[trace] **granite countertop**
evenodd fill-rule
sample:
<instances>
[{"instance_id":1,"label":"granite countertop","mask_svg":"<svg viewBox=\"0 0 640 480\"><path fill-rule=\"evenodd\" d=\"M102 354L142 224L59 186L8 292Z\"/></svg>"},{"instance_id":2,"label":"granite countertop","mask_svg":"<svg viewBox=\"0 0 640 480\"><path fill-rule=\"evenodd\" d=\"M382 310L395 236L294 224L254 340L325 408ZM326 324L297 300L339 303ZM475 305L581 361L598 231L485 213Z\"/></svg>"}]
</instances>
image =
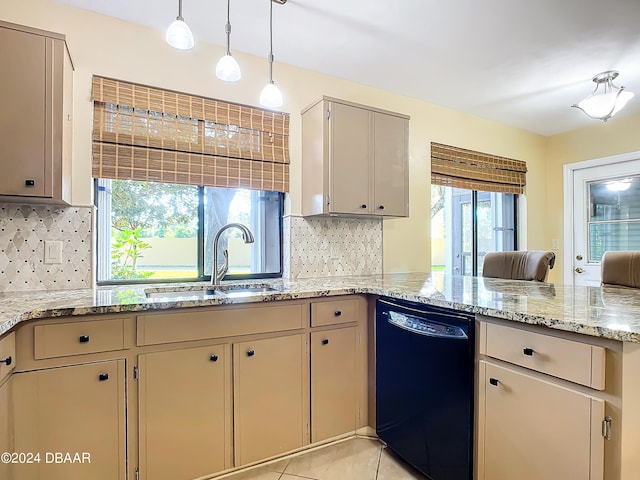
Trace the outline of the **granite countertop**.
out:
<instances>
[{"instance_id":1,"label":"granite countertop","mask_svg":"<svg viewBox=\"0 0 640 480\"><path fill-rule=\"evenodd\" d=\"M286 280L282 279L248 282L269 285L277 290L270 292L249 294L237 297L204 294L205 283L164 284L104 287L78 290L0 293L0 336L20 322L33 319L77 315L158 310L175 308L270 301L361 293L379 295L457 309L523 323L542 325L556 329L640 344L640 290L617 287L587 287L464 276L448 276L437 272L432 274L416 273ZM155 292L155 297L147 298L146 292Z\"/></svg>"}]
</instances>

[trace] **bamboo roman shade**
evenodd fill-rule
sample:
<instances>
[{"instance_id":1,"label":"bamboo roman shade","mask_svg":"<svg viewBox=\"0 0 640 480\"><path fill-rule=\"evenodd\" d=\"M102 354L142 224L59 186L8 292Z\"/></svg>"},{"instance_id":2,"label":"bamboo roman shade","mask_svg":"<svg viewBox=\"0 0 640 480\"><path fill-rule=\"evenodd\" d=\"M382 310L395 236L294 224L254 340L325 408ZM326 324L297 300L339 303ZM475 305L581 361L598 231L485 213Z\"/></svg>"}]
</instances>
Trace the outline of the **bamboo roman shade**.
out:
<instances>
[{"instance_id":1,"label":"bamboo roman shade","mask_svg":"<svg viewBox=\"0 0 640 480\"><path fill-rule=\"evenodd\" d=\"M431 143L431 184L438 185L484 191L518 194L523 194L526 183L526 175L527 169L526 162L436 143Z\"/></svg>"},{"instance_id":2,"label":"bamboo roman shade","mask_svg":"<svg viewBox=\"0 0 640 480\"><path fill-rule=\"evenodd\" d=\"M93 140L93 177L224 187L234 187L285 192L289 190L289 115L248 106L100 77L94 75L92 89L94 105Z\"/></svg>"}]
</instances>

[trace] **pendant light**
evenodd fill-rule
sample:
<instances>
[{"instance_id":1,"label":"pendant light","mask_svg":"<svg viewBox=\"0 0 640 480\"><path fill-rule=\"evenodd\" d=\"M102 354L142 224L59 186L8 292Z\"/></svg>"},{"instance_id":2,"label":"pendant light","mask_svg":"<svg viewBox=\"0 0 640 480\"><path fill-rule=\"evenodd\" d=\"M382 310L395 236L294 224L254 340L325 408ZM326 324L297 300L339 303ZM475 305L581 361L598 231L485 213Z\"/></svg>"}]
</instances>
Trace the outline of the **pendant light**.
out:
<instances>
[{"instance_id":1,"label":"pendant light","mask_svg":"<svg viewBox=\"0 0 640 480\"><path fill-rule=\"evenodd\" d=\"M260 95L260 105L270 108L276 108L282 106L283 102L283 95L273 81L273 62L274 58L273 53L273 2L276 1L281 4L285 4L287 0L269 0L270 6L270 25L269 29L270 41L270 51L268 59L269 67L269 82L263 89Z\"/></svg>"},{"instance_id":2,"label":"pendant light","mask_svg":"<svg viewBox=\"0 0 640 480\"><path fill-rule=\"evenodd\" d=\"M571 106L580 109L588 116L605 122L623 108L626 104L635 95L621 87L614 86L612 82L620 73L616 71L605 71L594 76L592 80L597 84L592 93L578 103ZM602 91L599 90L602 84Z\"/></svg>"},{"instance_id":3,"label":"pendant light","mask_svg":"<svg viewBox=\"0 0 640 480\"><path fill-rule=\"evenodd\" d=\"M226 53L218 62L216 66L216 76L220 79L226 81L238 81L241 77L241 73L239 65L235 59L232 56L230 52L230 36L231 32L230 15L230 0L227 0L227 22L225 27L227 42L226 47L227 45Z\"/></svg>"},{"instance_id":4,"label":"pendant light","mask_svg":"<svg viewBox=\"0 0 640 480\"><path fill-rule=\"evenodd\" d=\"M166 34L166 40L169 45L175 48L185 50L193 48L194 44L194 40L193 35L188 25L184 22L184 18L182 16L182 0L179 0L179 10L178 15L168 28Z\"/></svg>"}]
</instances>

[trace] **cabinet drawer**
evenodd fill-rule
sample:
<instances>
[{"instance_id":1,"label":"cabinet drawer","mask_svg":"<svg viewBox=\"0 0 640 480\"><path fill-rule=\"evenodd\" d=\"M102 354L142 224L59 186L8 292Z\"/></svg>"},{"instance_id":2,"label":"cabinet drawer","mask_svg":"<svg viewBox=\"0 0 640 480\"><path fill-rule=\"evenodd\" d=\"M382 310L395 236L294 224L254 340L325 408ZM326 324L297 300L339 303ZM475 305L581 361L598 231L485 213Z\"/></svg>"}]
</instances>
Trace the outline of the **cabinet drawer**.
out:
<instances>
[{"instance_id":1,"label":"cabinet drawer","mask_svg":"<svg viewBox=\"0 0 640 480\"><path fill-rule=\"evenodd\" d=\"M491 323L485 323L486 329L486 355L547 374L599 390L604 390L605 360L605 348L565 339L554 337Z\"/></svg>"},{"instance_id":2,"label":"cabinet drawer","mask_svg":"<svg viewBox=\"0 0 640 480\"><path fill-rule=\"evenodd\" d=\"M304 310L302 304L235 308L231 309L188 311L150 315L138 315L137 320L137 342L138 346L236 336L299 329L304 327Z\"/></svg>"},{"instance_id":3,"label":"cabinet drawer","mask_svg":"<svg viewBox=\"0 0 640 480\"><path fill-rule=\"evenodd\" d=\"M15 333L11 332L0 340L0 384L3 380L15 367L16 362L15 353Z\"/></svg>"},{"instance_id":4,"label":"cabinet drawer","mask_svg":"<svg viewBox=\"0 0 640 480\"><path fill-rule=\"evenodd\" d=\"M313 327L336 324L354 322L358 321L358 299L347 299L345 300L337 300L325 302L315 302L311 304L311 326Z\"/></svg>"},{"instance_id":5,"label":"cabinet drawer","mask_svg":"<svg viewBox=\"0 0 640 480\"><path fill-rule=\"evenodd\" d=\"M101 352L124 349L125 342L124 319L105 320L48 325L41 325L34 327L34 359L43 359Z\"/></svg>"}]
</instances>

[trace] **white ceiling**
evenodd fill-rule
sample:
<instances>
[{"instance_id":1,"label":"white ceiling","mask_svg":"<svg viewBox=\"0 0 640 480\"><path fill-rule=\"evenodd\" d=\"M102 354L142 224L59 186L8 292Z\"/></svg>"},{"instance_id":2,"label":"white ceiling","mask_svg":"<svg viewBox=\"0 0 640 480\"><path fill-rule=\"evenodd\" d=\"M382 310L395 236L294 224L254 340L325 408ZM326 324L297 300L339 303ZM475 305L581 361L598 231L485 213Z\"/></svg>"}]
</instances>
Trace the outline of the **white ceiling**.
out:
<instances>
[{"instance_id":1,"label":"white ceiling","mask_svg":"<svg viewBox=\"0 0 640 480\"><path fill-rule=\"evenodd\" d=\"M355 0L289 0L285 5L274 4L274 49L276 62L282 62L339 77L433 103L542 134L550 135L598 123L570 106L593 90L592 76L604 70L620 70L616 84L624 86L637 95L617 117L640 113L640 0ZM116 17L164 31L177 14L178 0L57 0L63 3ZM233 0L231 4L232 50L266 57L268 50L268 0ZM197 41L225 45L226 0L183 0L183 15Z\"/></svg>"}]
</instances>

